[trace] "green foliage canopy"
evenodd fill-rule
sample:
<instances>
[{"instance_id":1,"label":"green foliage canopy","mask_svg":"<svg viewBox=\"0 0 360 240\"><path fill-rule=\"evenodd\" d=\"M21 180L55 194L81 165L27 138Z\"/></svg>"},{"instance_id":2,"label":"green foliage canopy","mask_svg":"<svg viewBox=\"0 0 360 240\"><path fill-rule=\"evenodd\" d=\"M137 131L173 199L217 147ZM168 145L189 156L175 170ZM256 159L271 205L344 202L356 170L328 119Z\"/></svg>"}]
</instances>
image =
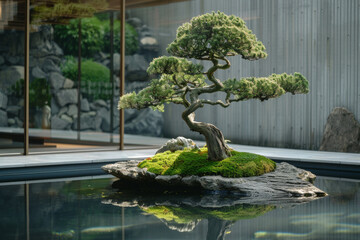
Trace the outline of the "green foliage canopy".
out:
<instances>
[{"instance_id":1,"label":"green foliage canopy","mask_svg":"<svg viewBox=\"0 0 360 240\"><path fill-rule=\"evenodd\" d=\"M148 73L160 75L159 79L153 79L148 87L137 93L129 93L120 98L118 108L134 108L139 109L147 107L163 111L163 104L171 102L184 105L186 109L182 117L188 119L187 124L194 125L189 117L192 113L206 104L227 107L233 102L254 99L265 100L278 97L287 92L294 94L308 93L308 82L304 76L299 73L292 75L284 73L257 78L253 77L222 81L214 76L215 72L220 69L224 70L230 67L230 62L226 57L240 55L247 60L255 60L267 57L265 47L247 27L242 19L233 15L229 16L220 12L214 12L195 17L178 28L176 39L168 46L167 51L174 56L156 58L149 64ZM214 101L200 98L200 95L224 91L226 99ZM202 66L189 61L184 58L191 58L210 61L213 65L205 73Z\"/></svg>"},{"instance_id":2,"label":"green foliage canopy","mask_svg":"<svg viewBox=\"0 0 360 240\"><path fill-rule=\"evenodd\" d=\"M167 51L174 56L208 60L214 58L220 58L228 56L232 56L240 54L244 59L253 60L264 58L267 56L264 45L259 41L257 41L256 37L246 26L244 21L240 18L233 15L229 16L221 12L214 12L192 18L190 22L184 24L178 28L176 39L168 46Z\"/></svg>"}]
</instances>

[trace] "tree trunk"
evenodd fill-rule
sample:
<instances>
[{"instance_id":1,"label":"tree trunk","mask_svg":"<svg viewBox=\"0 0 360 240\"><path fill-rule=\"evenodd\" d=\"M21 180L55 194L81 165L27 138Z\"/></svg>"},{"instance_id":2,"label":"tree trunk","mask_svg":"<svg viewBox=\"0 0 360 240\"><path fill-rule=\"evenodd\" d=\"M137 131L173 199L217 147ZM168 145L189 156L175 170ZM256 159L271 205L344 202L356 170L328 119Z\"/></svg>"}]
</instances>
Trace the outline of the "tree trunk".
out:
<instances>
[{"instance_id":1,"label":"tree trunk","mask_svg":"<svg viewBox=\"0 0 360 240\"><path fill-rule=\"evenodd\" d=\"M234 222L230 221L222 220L215 218L209 218L208 221L208 230L206 240L224 240L225 238L226 233Z\"/></svg>"},{"instance_id":2,"label":"tree trunk","mask_svg":"<svg viewBox=\"0 0 360 240\"><path fill-rule=\"evenodd\" d=\"M230 150L226 144L222 132L218 128L213 125L208 123L198 122L194 121L195 114L193 113L186 115L184 111L183 118L189 127L192 131L196 131L205 136L207 146L208 150L208 159L214 161L220 161L231 156Z\"/></svg>"}]
</instances>

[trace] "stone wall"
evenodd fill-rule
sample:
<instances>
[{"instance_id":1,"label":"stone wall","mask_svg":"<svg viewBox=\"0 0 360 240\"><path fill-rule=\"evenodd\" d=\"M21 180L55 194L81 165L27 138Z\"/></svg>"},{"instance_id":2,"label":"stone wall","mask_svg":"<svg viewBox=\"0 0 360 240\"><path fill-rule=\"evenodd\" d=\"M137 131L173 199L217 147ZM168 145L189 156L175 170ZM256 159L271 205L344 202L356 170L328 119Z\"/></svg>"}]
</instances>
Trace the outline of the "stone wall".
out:
<instances>
[{"instance_id":1,"label":"stone wall","mask_svg":"<svg viewBox=\"0 0 360 240\"><path fill-rule=\"evenodd\" d=\"M53 39L54 29L51 25L37 27L30 35L30 60L29 64L30 82L36 79L46 79L50 87L51 100L49 104L51 111L50 116L44 116L44 111L38 107L34 108L30 107L30 127L41 128L43 124L44 118L49 118L51 129L62 130L78 130L77 122L78 114L77 104L78 100L77 79L69 79L63 76L60 66L65 60L63 51ZM12 89L19 80L24 78L24 36L22 32L4 31L0 36L0 127L8 127L19 128L23 127L24 113L24 101L22 96L17 96ZM137 17L126 20L135 27L139 36L139 51L133 55L126 55L126 77L125 92L139 91L148 85L150 78L146 72L147 67L152 59L158 56L158 44L148 28ZM81 88L81 117L80 131L89 131L110 132L110 100L97 99L93 100L86 98L86 89ZM163 136L163 115L150 109L138 110L125 110L125 133L155 136ZM119 133L119 112L116 107L119 99L119 84L120 54L116 52L113 56L114 66L114 76L115 86L113 104L113 133ZM110 69L110 53L99 52L92 59ZM111 86L111 83L99 83L99 88Z\"/></svg>"}]
</instances>

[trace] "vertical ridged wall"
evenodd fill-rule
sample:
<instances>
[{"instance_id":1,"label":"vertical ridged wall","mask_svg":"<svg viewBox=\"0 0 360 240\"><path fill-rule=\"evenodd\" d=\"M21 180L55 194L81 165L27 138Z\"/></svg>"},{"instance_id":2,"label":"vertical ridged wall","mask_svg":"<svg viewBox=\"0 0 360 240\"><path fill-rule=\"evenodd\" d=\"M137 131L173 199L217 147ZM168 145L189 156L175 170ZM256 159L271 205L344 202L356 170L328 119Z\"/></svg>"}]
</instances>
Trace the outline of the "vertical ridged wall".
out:
<instances>
[{"instance_id":1,"label":"vertical ridged wall","mask_svg":"<svg viewBox=\"0 0 360 240\"><path fill-rule=\"evenodd\" d=\"M218 78L224 79L252 76L258 77L267 76L273 73L288 73L301 72L310 82L310 93L306 95L288 95L262 102L254 100L232 104L227 110L220 107L208 106L198 111L196 120L213 123L221 129L226 139L230 139L234 143L264 146L309 149L318 149L321 143L324 128L328 115L334 107L347 107L360 121L360 85L359 81L360 73L360 0L316 0L229 0L225 1L205 0L194 0L185 2L156 7L131 10L132 16L137 16L144 20L151 29L156 32L163 51L174 38L177 26L193 17L202 13L220 10L228 14L233 14L239 16L245 20L248 26L264 44L267 50L268 58L264 60L252 61L247 61L237 57L230 58L233 67L226 71L219 71ZM190 132L181 118L182 106L169 105L165 112L165 133L167 137L174 137L180 135L195 138L202 137L198 134Z\"/></svg>"}]
</instances>

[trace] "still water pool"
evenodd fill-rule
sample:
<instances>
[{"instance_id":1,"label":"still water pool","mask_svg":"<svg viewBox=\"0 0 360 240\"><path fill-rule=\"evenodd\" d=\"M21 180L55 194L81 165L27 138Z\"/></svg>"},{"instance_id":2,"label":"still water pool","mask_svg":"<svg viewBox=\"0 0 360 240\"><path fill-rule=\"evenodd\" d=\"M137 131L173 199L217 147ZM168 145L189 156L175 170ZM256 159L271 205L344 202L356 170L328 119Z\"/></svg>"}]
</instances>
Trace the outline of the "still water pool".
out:
<instances>
[{"instance_id":1,"label":"still water pool","mask_svg":"<svg viewBox=\"0 0 360 240\"><path fill-rule=\"evenodd\" d=\"M221 207L213 205L220 203L218 198L210 208L196 207L191 196L165 196L160 197L155 195L129 194L122 190L119 192L111 187L114 178L88 178L80 179L67 179L60 181L49 181L35 182L28 184L12 184L0 185L0 239L69 240L74 239L78 240L161 239L227 239L327 239L360 239L360 181L356 180L319 177L316 181L315 185L329 194L329 196L308 203L285 205L281 207L272 205L231 204L225 197ZM211 202L213 197L198 200ZM166 201L167 197L172 200Z\"/></svg>"}]
</instances>

